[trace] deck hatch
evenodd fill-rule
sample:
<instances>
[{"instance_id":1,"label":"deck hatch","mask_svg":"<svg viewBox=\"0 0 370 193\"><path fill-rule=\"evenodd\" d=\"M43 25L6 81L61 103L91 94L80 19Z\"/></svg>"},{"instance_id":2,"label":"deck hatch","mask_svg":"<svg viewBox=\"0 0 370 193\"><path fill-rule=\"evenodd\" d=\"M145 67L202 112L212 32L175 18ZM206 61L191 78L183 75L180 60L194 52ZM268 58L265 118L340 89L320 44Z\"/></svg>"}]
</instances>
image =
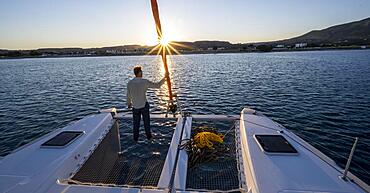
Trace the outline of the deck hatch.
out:
<instances>
[{"instance_id":1,"label":"deck hatch","mask_svg":"<svg viewBox=\"0 0 370 193\"><path fill-rule=\"evenodd\" d=\"M66 146L71 143L75 140L81 135L84 133L81 131L64 131L62 132L61 132L52 138L42 144L41 147L62 147Z\"/></svg>"},{"instance_id":2,"label":"deck hatch","mask_svg":"<svg viewBox=\"0 0 370 193\"><path fill-rule=\"evenodd\" d=\"M292 154L296 154L298 153L296 149L281 135L255 135L255 137L261 148L267 153L279 153Z\"/></svg>"}]
</instances>

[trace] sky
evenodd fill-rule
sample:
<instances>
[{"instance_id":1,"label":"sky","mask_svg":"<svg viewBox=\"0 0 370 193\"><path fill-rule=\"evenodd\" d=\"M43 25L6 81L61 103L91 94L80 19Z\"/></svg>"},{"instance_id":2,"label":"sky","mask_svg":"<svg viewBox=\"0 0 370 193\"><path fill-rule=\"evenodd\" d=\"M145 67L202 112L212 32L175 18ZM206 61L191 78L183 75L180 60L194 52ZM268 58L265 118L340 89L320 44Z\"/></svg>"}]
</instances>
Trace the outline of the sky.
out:
<instances>
[{"instance_id":1,"label":"sky","mask_svg":"<svg viewBox=\"0 0 370 193\"><path fill-rule=\"evenodd\" d=\"M167 39L177 41L216 40L223 40L238 43L256 42L283 39L300 35L315 29L322 29L327 27L370 17L370 0L365 0L158 0L160 14L163 32ZM0 49L29 49L53 47L81 47L85 48L133 44L148 45L155 45L157 40L155 26L150 7L150 0L0 0Z\"/></svg>"}]
</instances>

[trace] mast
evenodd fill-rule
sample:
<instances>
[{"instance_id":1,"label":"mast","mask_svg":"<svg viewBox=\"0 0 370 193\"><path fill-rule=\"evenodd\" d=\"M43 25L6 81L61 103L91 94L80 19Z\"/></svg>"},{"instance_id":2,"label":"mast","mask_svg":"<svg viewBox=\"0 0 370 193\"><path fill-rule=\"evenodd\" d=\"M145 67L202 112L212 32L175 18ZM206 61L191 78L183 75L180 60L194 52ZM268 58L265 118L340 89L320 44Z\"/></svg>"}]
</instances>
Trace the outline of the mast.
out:
<instances>
[{"instance_id":1,"label":"mast","mask_svg":"<svg viewBox=\"0 0 370 193\"><path fill-rule=\"evenodd\" d=\"M158 0L151 0L152 13L153 13L154 18L156 26L156 29L158 37L158 41L160 42L163 36L162 33L161 25L160 21L159 12L157 1ZM160 50L162 58L163 63L164 65L165 73L169 75L169 72L167 62L167 52L165 46L166 45L164 45L159 48L162 50ZM169 92L169 95L170 101L173 101L172 87L170 77L168 76L167 80L167 84Z\"/></svg>"},{"instance_id":2,"label":"mast","mask_svg":"<svg viewBox=\"0 0 370 193\"><path fill-rule=\"evenodd\" d=\"M166 45L161 45L160 48L159 47L161 53L162 59L164 66L165 72L168 76L166 82L167 80L167 84L169 92L169 110L175 113L177 109L177 107L174 103L173 98L172 88L171 81L169 74L168 66L167 61L167 50ZM156 29L158 37L158 40L159 44L162 38L163 38L163 34L162 32L160 19L159 15L159 11L158 7L157 0L151 0L151 5L153 16L155 21Z\"/></svg>"}]
</instances>

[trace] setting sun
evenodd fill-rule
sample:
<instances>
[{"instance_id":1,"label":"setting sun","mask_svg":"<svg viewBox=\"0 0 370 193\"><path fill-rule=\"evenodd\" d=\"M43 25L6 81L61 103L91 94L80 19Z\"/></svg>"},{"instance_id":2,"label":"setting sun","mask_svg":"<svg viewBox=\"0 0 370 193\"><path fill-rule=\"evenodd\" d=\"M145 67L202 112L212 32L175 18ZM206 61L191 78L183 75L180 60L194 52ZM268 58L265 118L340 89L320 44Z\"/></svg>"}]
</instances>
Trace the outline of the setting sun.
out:
<instances>
[{"instance_id":1,"label":"setting sun","mask_svg":"<svg viewBox=\"0 0 370 193\"><path fill-rule=\"evenodd\" d=\"M159 42L162 46L167 46L170 42L166 37L162 37Z\"/></svg>"},{"instance_id":2,"label":"setting sun","mask_svg":"<svg viewBox=\"0 0 370 193\"><path fill-rule=\"evenodd\" d=\"M172 26L168 26L169 29L168 29L163 37L158 41L158 39L157 35L154 30L149 32L146 35L145 33L145 38L146 40L144 42L145 45L153 46L158 44L158 43L162 45L166 45L173 41L180 40L182 40L184 37L179 34L175 29L172 29L170 31L170 27L172 28ZM173 28L175 28L174 26Z\"/></svg>"}]
</instances>

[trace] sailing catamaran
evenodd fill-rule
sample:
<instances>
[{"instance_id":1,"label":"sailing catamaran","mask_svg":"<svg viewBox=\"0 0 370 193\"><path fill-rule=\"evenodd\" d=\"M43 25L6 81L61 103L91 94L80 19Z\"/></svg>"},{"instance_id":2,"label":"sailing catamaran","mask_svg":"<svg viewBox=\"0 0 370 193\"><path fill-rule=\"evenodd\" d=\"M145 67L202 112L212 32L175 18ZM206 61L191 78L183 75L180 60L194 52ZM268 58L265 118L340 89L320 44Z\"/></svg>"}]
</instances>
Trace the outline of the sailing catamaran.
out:
<instances>
[{"instance_id":1,"label":"sailing catamaran","mask_svg":"<svg viewBox=\"0 0 370 193\"><path fill-rule=\"evenodd\" d=\"M152 115L152 120L167 119L178 120L176 125L164 164L159 167L155 167L141 184L125 184L125 179L134 168L126 168L120 160L120 141L118 121L124 119L130 119L132 115L128 113L117 113L115 109L103 110L99 113L88 116L63 128L54 131L16 150L2 159L0 163L0 192L22 193L27 192L61 192L65 193L100 192L198 192L208 191L215 192L235 191L257 193L275 193L279 192L290 193L326 192L357 193L370 192L369 186L350 172L339 167L334 161L300 138L280 125L258 112L245 107L239 115L193 115L184 112L173 117L167 117L162 114ZM190 138L192 130L192 122L206 120L214 122L229 121L234 125L234 145L236 169L232 175L219 175L215 173L204 175L202 183L192 180L192 176L188 176L188 156L185 150L179 148L182 141ZM155 163L149 163L147 167L154 167Z\"/></svg>"},{"instance_id":2,"label":"sailing catamaran","mask_svg":"<svg viewBox=\"0 0 370 193\"><path fill-rule=\"evenodd\" d=\"M157 164L162 160L149 161L145 167L146 172L134 172L141 168L134 164L127 164L121 150L119 126L119 121L132 118L132 114L127 112L121 112L115 108L102 110L98 113L87 116L62 128L56 130L17 149L12 153L0 160L0 192L7 193L50 193L133 192L243 192L254 193L359 193L370 192L370 187L354 175L348 171L353 153L353 148L345 169L341 168L331 159L287 129L258 112L249 108L244 108L239 115L193 115L180 109L176 114L177 108L182 106L173 99L170 80L168 83L170 100L168 110L174 113L172 117L165 114L151 114L151 120L174 120L176 124L166 156L162 163ZM189 157L186 151L181 148L182 142L190 139L194 121L228 122L232 124L230 150L232 154L230 161L225 164L219 164L215 161L216 172L203 172L198 179L189 172ZM156 0L151 0L158 36L161 40L162 33ZM161 54L166 72L168 72L166 58L167 50L162 47ZM137 178L144 179L139 182L130 183Z\"/></svg>"}]
</instances>

